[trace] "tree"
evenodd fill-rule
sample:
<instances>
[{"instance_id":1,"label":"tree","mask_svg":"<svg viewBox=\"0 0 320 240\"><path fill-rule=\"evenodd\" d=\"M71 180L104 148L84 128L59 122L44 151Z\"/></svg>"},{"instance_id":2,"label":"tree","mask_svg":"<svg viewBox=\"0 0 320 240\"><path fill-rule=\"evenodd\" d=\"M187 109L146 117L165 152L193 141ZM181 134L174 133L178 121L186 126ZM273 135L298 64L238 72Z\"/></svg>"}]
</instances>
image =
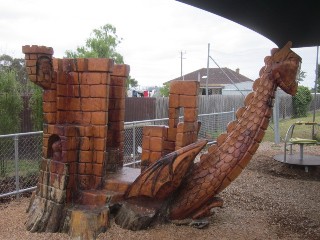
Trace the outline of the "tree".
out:
<instances>
[{"instance_id":1,"label":"tree","mask_svg":"<svg viewBox=\"0 0 320 240\"><path fill-rule=\"evenodd\" d=\"M90 38L87 39L85 46L78 46L76 51L67 50L65 55L69 58L113 58L116 63L121 64L123 63L123 59L122 55L116 52L116 47L120 44L122 39L119 39L116 33L116 28L110 24L106 24L98 29L94 29L92 33Z\"/></svg>"},{"instance_id":2,"label":"tree","mask_svg":"<svg viewBox=\"0 0 320 240\"><path fill-rule=\"evenodd\" d=\"M120 44L122 39L117 36L116 32L116 28L110 24L106 24L98 29L94 29L90 37L86 41L85 46L78 46L76 51L68 50L65 52L68 58L111 58L118 64L124 64L123 56L116 51L117 46ZM133 78L129 76L126 83L127 90L130 84L133 87L138 86L138 81Z\"/></svg>"},{"instance_id":3,"label":"tree","mask_svg":"<svg viewBox=\"0 0 320 240\"><path fill-rule=\"evenodd\" d=\"M164 97L168 97L169 95L169 83L165 83L159 90L160 91L160 95Z\"/></svg>"},{"instance_id":4,"label":"tree","mask_svg":"<svg viewBox=\"0 0 320 240\"><path fill-rule=\"evenodd\" d=\"M15 70L5 69L1 69L0 72L0 134L6 134L15 133L20 131L20 120L21 122L20 114L23 107L23 104L20 91L21 89L21 85L16 79L16 74Z\"/></svg>"},{"instance_id":5,"label":"tree","mask_svg":"<svg viewBox=\"0 0 320 240\"><path fill-rule=\"evenodd\" d=\"M22 95L27 97L31 96L30 102L29 102L31 110L31 116L33 128L33 131L42 130L42 123L43 119L42 112L42 89L33 83L28 80L28 76L25 65L25 60L21 58L14 58L11 56L4 54L0 56L0 70L2 74L7 74L5 73L11 72L13 78L15 79L17 86L19 86L19 96L22 102ZM16 113L19 114L21 113Z\"/></svg>"},{"instance_id":6,"label":"tree","mask_svg":"<svg viewBox=\"0 0 320 240\"><path fill-rule=\"evenodd\" d=\"M292 97L293 109L293 118L303 117L307 116L307 114L312 97L311 92L307 87L303 86L298 86L298 89L296 95Z\"/></svg>"},{"instance_id":7,"label":"tree","mask_svg":"<svg viewBox=\"0 0 320 240\"><path fill-rule=\"evenodd\" d=\"M138 81L133 78L132 78L129 76L126 82L126 88L128 89L130 87L137 87L138 85Z\"/></svg>"},{"instance_id":8,"label":"tree","mask_svg":"<svg viewBox=\"0 0 320 240\"><path fill-rule=\"evenodd\" d=\"M300 70L298 76L297 81L299 85L302 81L304 81L304 79L306 76L306 72Z\"/></svg>"},{"instance_id":9,"label":"tree","mask_svg":"<svg viewBox=\"0 0 320 240\"><path fill-rule=\"evenodd\" d=\"M43 108L42 103L43 89L39 86L31 82L29 84L31 85L32 93L29 104L30 104L31 111L31 115L32 125L33 131L39 131L43 130Z\"/></svg>"},{"instance_id":10,"label":"tree","mask_svg":"<svg viewBox=\"0 0 320 240\"><path fill-rule=\"evenodd\" d=\"M8 55L4 54L3 53L0 57L0 71L5 70L14 70L16 75L16 79L22 84L25 86L21 89L24 92L28 92L30 89L26 87L28 80L27 82L28 77L25 65L25 63L24 59L20 58L14 58Z\"/></svg>"}]
</instances>

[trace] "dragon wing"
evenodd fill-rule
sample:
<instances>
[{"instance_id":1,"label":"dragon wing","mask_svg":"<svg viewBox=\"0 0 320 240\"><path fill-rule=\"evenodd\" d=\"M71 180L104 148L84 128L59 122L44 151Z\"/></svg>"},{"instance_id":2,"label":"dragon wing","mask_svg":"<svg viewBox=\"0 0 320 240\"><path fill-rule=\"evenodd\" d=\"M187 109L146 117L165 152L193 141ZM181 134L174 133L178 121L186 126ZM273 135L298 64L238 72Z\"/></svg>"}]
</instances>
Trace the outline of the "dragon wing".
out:
<instances>
[{"instance_id":1,"label":"dragon wing","mask_svg":"<svg viewBox=\"0 0 320 240\"><path fill-rule=\"evenodd\" d=\"M188 170L191 164L197 155L206 144L208 140L202 140L195 143L189 145L173 152L163 157L149 167L137 177L137 178L129 187L126 192L124 196L125 198L142 197L142 196L157 199L163 199L167 197L175 190L180 186L181 182Z\"/></svg>"}]
</instances>

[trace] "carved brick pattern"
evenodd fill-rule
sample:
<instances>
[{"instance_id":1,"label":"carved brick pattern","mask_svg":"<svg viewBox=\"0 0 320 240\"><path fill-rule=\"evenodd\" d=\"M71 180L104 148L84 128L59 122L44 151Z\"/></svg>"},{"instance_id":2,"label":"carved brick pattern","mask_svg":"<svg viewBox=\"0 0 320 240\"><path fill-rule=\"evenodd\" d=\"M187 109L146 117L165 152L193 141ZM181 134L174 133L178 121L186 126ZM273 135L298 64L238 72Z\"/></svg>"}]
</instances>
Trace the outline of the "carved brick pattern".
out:
<instances>
[{"instance_id":1,"label":"carved brick pattern","mask_svg":"<svg viewBox=\"0 0 320 240\"><path fill-rule=\"evenodd\" d=\"M143 134L143 141L141 161L141 165L142 171L150 165L165 155L197 141L199 127L198 120L198 103L199 81L174 81L170 83L169 98L169 126L159 128L159 126L150 126L144 127ZM184 108L184 122L179 122L179 112L180 108Z\"/></svg>"},{"instance_id":2,"label":"carved brick pattern","mask_svg":"<svg viewBox=\"0 0 320 240\"><path fill-rule=\"evenodd\" d=\"M44 89L43 100L44 121L43 154L44 159L50 158L50 139L53 135L57 135L61 142L61 152L60 159L54 160L71 167L67 180L66 187L67 202L72 201L72 194L77 190L96 189L101 187L103 177L105 173L105 166L114 165L121 169L123 162L124 118L125 87L126 79L129 73L129 65L114 65L113 59L84 59L52 59L53 49L47 47L34 45L32 46L23 46L22 50L25 54L26 64L30 80ZM117 149L118 152L116 162L108 163L106 156L107 149ZM50 175L52 179L57 179L51 171L41 175Z\"/></svg>"}]
</instances>

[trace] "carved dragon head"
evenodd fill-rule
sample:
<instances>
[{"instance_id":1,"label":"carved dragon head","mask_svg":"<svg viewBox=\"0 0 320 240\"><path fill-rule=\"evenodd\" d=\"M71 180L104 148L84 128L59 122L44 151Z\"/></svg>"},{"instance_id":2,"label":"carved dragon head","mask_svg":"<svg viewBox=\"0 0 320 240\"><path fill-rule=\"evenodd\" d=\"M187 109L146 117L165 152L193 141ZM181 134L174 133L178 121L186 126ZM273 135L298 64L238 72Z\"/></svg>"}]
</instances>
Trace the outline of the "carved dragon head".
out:
<instances>
[{"instance_id":1,"label":"carved dragon head","mask_svg":"<svg viewBox=\"0 0 320 240\"><path fill-rule=\"evenodd\" d=\"M291 50L292 43L288 42L283 48L279 49L273 49L271 52L272 55L270 57L266 57L265 61L266 65L266 69L268 69L271 73L277 84L282 90L291 95L295 95L297 91L298 83L297 79L300 71L301 57Z\"/></svg>"}]
</instances>

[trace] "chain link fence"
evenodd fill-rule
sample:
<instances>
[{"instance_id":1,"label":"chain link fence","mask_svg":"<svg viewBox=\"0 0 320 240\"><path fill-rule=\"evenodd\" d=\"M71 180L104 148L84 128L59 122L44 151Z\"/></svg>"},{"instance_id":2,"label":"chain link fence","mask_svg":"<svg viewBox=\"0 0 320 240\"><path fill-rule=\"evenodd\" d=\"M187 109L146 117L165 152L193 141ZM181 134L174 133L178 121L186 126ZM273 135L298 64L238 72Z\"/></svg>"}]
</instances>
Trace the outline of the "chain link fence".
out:
<instances>
[{"instance_id":1,"label":"chain link fence","mask_svg":"<svg viewBox=\"0 0 320 240\"><path fill-rule=\"evenodd\" d=\"M19 198L19 194L28 191L35 189L38 180L39 166L41 161L42 149L42 132L31 132L29 133L24 133L5 135L0 135L0 198L15 195ZM124 166L132 165L137 166L139 165L142 149L143 127L147 125L168 125L168 118L161 119L157 119L141 121L125 122L124 143ZM234 111L227 112L206 114L199 115L199 121L201 121L201 128L199 134L199 138L206 138L210 140L215 140L220 133L225 131L227 124L234 119Z\"/></svg>"},{"instance_id":2,"label":"chain link fence","mask_svg":"<svg viewBox=\"0 0 320 240\"><path fill-rule=\"evenodd\" d=\"M292 96L288 94L280 94L278 95L279 99L279 117L280 119L284 119L289 118L293 116L293 111ZM315 110L313 109L319 110L320 108L320 95L318 92L315 96L313 92L312 95L312 99L309 105L309 112L313 112Z\"/></svg>"},{"instance_id":3,"label":"chain link fence","mask_svg":"<svg viewBox=\"0 0 320 240\"><path fill-rule=\"evenodd\" d=\"M41 158L42 140L42 132L31 132L29 133L24 133L5 135L0 135L0 197L6 197L15 194L18 198L20 193L34 189L34 187L37 183L38 179L39 166Z\"/></svg>"},{"instance_id":4,"label":"chain link fence","mask_svg":"<svg viewBox=\"0 0 320 240\"><path fill-rule=\"evenodd\" d=\"M168 118L164 118L162 119L157 119L140 121L126 122L124 124L125 133L124 134L124 141L125 139L124 146L124 166L128 166L134 164L134 165L139 164L140 159L142 151L142 146L143 128L144 126L153 125L168 125Z\"/></svg>"},{"instance_id":5,"label":"chain link fence","mask_svg":"<svg viewBox=\"0 0 320 240\"><path fill-rule=\"evenodd\" d=\"M124 140L125 138L124 149L124 165L126 166L139 164L142 151L142 147L143 127L149 125L168 125L168 118L164 118L160 119L157 119L141 121L127 122L125 124L125 133ZM226 112L205 114L199 114L198 119L201 123L201 127L199 133L199 138L204 138L210 141L214 141L221 133L226 131L227 124L235 119L235 111ZM180 117L180 121L183 121L183 117Z\"/></svg>"},{"instance_id":6,"label":"chain link fence","mask_svg":"<svg viewBox=\"0 0 320 240\"><path fill-rule=\"evenodd\" d=\"M235 112L233 109L233 111L217 113L203 114L198 115L198 119L201 123L201 127L199 133L199 138L204 138L210 140L216 140L218 136L222 133L226 131L227 124L232 121L235 120Z\"/></svg>"}]
</instances>

